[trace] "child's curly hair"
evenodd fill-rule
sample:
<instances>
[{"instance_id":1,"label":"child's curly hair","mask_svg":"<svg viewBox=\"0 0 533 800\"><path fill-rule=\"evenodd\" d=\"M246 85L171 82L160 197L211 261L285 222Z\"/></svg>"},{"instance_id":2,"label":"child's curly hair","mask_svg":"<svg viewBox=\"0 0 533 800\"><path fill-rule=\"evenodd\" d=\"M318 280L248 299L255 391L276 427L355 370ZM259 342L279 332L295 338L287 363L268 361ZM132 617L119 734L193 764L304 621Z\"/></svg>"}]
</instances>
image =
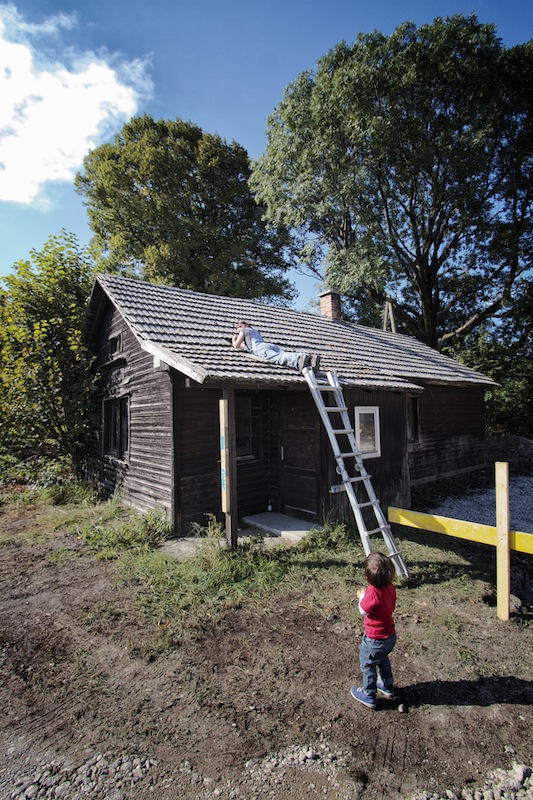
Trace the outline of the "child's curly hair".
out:
<instances>
[{"instance_id":1,"label":"child's curly hair","mask_svg":"<svg viewBox=\"0 0 533 800\"><path fill-rule=\"evenodd\" d=\"M391 559L387 556L379 552L373 552L368 555L364 563L364 574L367 581L376 588L383 588L391 584L395 574L395 568Z\"/></svg>"}]
</instances>

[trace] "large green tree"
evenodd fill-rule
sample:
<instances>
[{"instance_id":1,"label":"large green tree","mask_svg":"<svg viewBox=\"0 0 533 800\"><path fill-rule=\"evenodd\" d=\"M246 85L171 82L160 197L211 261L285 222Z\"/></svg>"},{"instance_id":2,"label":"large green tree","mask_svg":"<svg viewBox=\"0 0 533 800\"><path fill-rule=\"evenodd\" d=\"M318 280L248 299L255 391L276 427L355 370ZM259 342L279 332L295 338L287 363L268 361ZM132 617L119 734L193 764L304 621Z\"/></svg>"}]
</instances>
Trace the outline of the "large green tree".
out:
<instances>
[{"instance_id":1,"label":"large green tree","mask_svg":"<svg viewBox=\"0 0 533 800\"><path fill-rule=\"evenodd\" d=\"M494 434L511 433L533 438L533 407L531 400L533 393L533 285L529 284L514 300L512 305L504 306L497 320L485 323L463 340L457 340L451 348L444 348L446 352L468 365L492 377L499 385L491 391L487 404L487 419L489 430Z\"/></svg>"},{"instance_id":2,"label":"large green tree","mask_svg":"<svg viewBox=\"0 0 533 800\"><path fill-rule=\"evenodd\" d=\"M256 202L248 184L251 167L247 152L235 142L229 143L188 122L159 120L144 115L128 122L113 141L91 151L85 158L83 172L76 177L77 190L85 198L91 226L98 244L106 253L108 270L128 268L145 278L196 290L233 296L261 297L284 302L292 297L292 288L285 276L289 239L284 233L268 229L262 218L264 211Z\"/></svg>"},{"instance_id":3,"label":"large green tree","mask_svg":"<svg viewBox=\"0 0 533 800\"><path fill-rule=\"evenodd\" d=\"M91 429L90 419L93 379L82 336L83 319L92 282L93 260L72 234L62 232L57 236L51 236L40 250L32 250L29 259L16 262L12 273L3 279L6 288L0 289L0 450L22 456L35 454L54 455L70 455L79 471L84 446Z\"/></svg>"},{"instance_id":4,"label":"large green tree","mask_svg":"<svg viewBox=\"0 0 533 800\"><path fill-rule=\"evenodd\" d=\"M480 24L475 17L458 15L419 27L405 22L388 37L378 32L359 36L353 45L342 43L320 59L315 69L301 74L287 89L283 99L269 119L267 150L254 166L251 184L273 224L292 227L299 240L301 264L349 295L365 295L380 305L391 300L400 328L435 348L471 333L507 305L530 278L532 246L533 128L533 42L506 50L491 25Z\"/></svg>"}]
</instances>

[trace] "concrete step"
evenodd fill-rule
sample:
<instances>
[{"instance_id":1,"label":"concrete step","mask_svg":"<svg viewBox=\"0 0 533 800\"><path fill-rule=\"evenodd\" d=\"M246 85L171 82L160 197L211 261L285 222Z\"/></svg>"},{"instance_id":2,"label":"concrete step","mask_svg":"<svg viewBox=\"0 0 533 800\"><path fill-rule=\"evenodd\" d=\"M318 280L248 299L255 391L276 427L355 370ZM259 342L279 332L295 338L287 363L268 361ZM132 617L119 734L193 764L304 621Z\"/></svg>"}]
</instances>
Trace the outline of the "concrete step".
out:
<instances>
[{"instance_id":1,"label":"concrete step","mask_svg":"<svg viewBox=\"0 0 533 800\"><path fill-rule=\"evenodd\" d=\"M305 537L309 531L317 528L318 524L295 518L276 512L261 512L263 513L243 517L242 521L244 525L261 530L273 536L282 537L294 541L299 541Z\"/></svg>"}]
</instances>

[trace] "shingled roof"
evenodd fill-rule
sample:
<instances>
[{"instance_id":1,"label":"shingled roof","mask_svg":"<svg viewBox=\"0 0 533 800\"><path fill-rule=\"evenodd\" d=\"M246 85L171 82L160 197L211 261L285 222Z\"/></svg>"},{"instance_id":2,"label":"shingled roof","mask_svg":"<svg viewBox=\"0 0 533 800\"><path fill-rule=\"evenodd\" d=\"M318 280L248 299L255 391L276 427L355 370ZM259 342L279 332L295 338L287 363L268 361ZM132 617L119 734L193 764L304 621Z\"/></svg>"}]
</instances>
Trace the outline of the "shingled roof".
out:
<instances>
[{"instance_id":1,"label":"shingled roof","mask_svg":"<svg viewBox=\"0 0 533 800\"><path fill-rule=\"evenodd\" d=\"M104 295L108 297L120 312L143 349L199 383L206 384L222 383L296 385L304 382L304 377L292 368L276 366L230 346L237 320L244 319L260 330L264 338L288 350L321 353L321 370L335 370L345 385L418 391L420 381L467 385L495 385L492 380L409 337L313 314L264 304L259 301L206 294L117 276L98 275L88 308L88 329L95 325Z\"/></svg>"}]
</instances>

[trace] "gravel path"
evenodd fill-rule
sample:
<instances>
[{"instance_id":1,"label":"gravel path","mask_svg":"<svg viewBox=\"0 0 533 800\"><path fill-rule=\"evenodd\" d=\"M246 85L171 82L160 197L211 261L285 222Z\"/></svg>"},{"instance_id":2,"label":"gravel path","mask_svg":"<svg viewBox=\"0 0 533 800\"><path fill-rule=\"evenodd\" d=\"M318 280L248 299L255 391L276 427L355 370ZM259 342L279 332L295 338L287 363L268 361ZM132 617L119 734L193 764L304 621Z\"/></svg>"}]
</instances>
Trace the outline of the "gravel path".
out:
<instances>
[{"instance_id":1,"label":"gravel path","mask_svg":"<svg viewBox=\"0 0 533 800\"><path fill-rule=\"evenodd\" d=\"M94 800L125 800L128 795L128 789L140 781L149 779L150 770L157 764L154 760L142 758L135 754L112 757L99 754L78 765L56 759L42 764L31 772L16 779L14 788L9 796L11 800L56 800L61 797L70 800L80 800L85 797Z\"/></svg>"}]
</instances>

